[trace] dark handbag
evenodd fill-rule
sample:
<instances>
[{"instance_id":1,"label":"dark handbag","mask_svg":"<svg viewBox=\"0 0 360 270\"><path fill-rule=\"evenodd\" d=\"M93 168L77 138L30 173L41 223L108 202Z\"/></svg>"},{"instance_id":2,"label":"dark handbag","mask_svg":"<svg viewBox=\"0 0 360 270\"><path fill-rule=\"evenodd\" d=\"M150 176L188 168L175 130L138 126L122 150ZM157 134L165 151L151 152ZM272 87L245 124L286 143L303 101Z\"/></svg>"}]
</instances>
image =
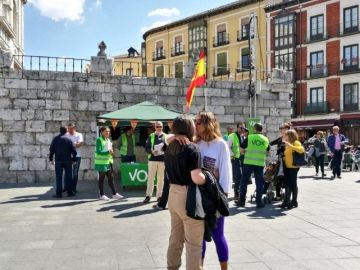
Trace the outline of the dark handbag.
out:
<instances>
[{"instance_id":1,"label":"dark handbag","mask_svg":"<svg viewBox=\"0 0 360 270\"><path fill-rule=\"evenodd\" d=\"M303 153L299 153L295 151L293 151L293 164L291 165L296 166L298 167L307 165L308 163L305 157L305 152Z\"/></svg>"}]
</instances>

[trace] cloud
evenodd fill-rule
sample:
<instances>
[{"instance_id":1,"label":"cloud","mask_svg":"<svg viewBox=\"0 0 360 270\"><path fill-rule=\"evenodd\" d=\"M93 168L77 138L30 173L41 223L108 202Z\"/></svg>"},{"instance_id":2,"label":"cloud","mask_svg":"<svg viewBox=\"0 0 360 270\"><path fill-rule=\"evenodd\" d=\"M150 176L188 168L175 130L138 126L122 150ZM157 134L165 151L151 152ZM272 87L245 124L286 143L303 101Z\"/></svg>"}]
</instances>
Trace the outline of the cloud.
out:
<instances>
[{"instance_id":1,"label":"cloud","mask_svg":"<svg viewBox=\"0 0 360 270\"><path fill-rule=\"evenodd\" d=\"M160 8L153 10L148 13L148 16L156 16L167 17L176 16L180 15L180 11L176 8Z\"/></svg>"},{"instance_id":2,"label":"cloud","mask_svg":"<svg viewBox=\"0 0 360 270\"><path fill-rule=\"evenodd\" d=\"M96 0L95 5L96 8L100 7L102 4L101 0Z\"/></svg>"},{"instance_id":3,"label":"cloud","mask_svg":"<svg viewBox=\"0 0 360 270\"><path fill-rule=\"evenodd\" d=\"M28 0L29 3L39 10L41 15L49 18L57 22L62 21L74 21L83 22L84 18L83 16L85 4L85 0ZM101 4L101 0L96 1Z\"/></svg>"},{"instance_id":4,"label":"cloud","mask_svg":"<svg viewBox=\"0 0 360 270\"><path fill-rule=\"evenodd\" d=\"M149 26L145 26L141 27L141 32L143 33L153 28L159 27L166 24L170 23L172 21L158 21L153 23Z\"/></svg>"}]
</instances>

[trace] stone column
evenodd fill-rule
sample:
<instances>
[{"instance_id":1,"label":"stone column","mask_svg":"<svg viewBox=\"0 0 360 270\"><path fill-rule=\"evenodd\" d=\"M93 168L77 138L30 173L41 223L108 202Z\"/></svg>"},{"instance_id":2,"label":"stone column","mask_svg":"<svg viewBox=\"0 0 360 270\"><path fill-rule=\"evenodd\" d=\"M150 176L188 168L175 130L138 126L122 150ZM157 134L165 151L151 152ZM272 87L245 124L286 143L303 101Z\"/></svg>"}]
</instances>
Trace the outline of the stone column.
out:
<instances>
[{"instance_id":1,"label":"stone column","mask_svg":"<svg viewBox=\"0 0 360 270\"><path fill-rule=\"evenodd\" d=\"M97 56L95 56L91 57L90 72L92 73L111 74L113 70L112 59L108 59L106 54L105 51L106 47L107 47L103 40L98 46L99 50Z\"/></svg>"}]
</instances>

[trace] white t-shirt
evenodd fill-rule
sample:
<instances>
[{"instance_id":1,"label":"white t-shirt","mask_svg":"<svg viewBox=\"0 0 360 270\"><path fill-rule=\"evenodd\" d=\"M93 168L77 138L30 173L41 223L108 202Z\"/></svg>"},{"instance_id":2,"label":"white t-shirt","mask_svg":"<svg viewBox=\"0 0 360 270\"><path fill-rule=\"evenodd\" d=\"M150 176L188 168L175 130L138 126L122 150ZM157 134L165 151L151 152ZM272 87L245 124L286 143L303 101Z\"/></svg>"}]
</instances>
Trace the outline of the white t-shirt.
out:
<instances>
[{"instance_id":1,"label":"white t-shirt","mask_svg":"<svg viewBox=\"0 0 360 270\"><path fill-rule=\"evenodd\" d=\"M219 175L219 182L225 193L229 193L232 183L232 170L230 156L230 152L226 141L221 138L220 139L216 139L210 142L206 142L202 140L197 143L200 149L202 164L203 167L212 171L218 171Z\"/></svg>"},{"instance_id":2,"label":"white t-shirt","mask_svg":"<svg viewBox=\"0 0 360 270\"><path fill-rule=\"evenodd\" d=\"M69 133L66 133L66 137L70 138L70 139L73 143L73 144L81 142L83 142L83 135L81 133L77 132L75 132L74 135L70 135ZM76 149L77 153L77 157L81 157L81 152L80 150L81 146L77 148Z\"/></svg>"}]
</instances>

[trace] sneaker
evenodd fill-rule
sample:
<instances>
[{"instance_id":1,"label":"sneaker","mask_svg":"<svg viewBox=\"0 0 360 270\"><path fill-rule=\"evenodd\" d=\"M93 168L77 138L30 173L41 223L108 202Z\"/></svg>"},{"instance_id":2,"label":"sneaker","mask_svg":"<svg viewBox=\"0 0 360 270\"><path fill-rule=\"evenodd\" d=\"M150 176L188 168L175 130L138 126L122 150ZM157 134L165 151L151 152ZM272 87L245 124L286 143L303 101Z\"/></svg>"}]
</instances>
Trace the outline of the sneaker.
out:
<instances>
[{"instance_id":1,"label":"sneaker","mask_svg":"<svg viewBox=\"0 0 360 270\"><path fill-rule=\"evenodd\" d=\"M67 192L67 197L74 197L75 195L75 193L73 192Z\"/></svg>"},{"instance_id":2,"label":"sneaker","mask_svg":"<svg viewBox=\"0 0 360 270\"><path fill-rule=\"evenodd\" d=\"M325 177L327 175L324 173L323 172L322 177Z\"/></svg>"},{"instance_id":3,"label":"sneaker","mask_svg":"<svg viewBox=\"0 0 360 270\"><path fill-rule=\"evenodd\" d=\"M111 200L105 195L103 195L98 199L106 201Z\"/></svg>"},{"instance_id":4,"label":"sneaker","mask_svg":"<svg viewBox=\"0 0 360 270\"><path fill-rule=\"evenodd\" d=\"M339 175L339 176L336 177L339 179L343 178Z\"/></svg>"},{"instance_id":5,"label":"sneaker","mask_svg":"<svg viewBox=\"0 0 360 270\"><path fill-rule=\"evenodd\" d=\"M144 205L145 204L150 202L150 196L146 196L144 200L143 201Z\"/></svg>"},{"instance_id":6,"label":"sneaker","mask_svg":"<svg viewBox=\"0 0 360 270\"><path fill-rule=\"evenodd\" d=\"M118 200L123 198L123 196L118 193L116 193L116 194L112 196L112 199Z\"/></svg>"}]
</instances>

